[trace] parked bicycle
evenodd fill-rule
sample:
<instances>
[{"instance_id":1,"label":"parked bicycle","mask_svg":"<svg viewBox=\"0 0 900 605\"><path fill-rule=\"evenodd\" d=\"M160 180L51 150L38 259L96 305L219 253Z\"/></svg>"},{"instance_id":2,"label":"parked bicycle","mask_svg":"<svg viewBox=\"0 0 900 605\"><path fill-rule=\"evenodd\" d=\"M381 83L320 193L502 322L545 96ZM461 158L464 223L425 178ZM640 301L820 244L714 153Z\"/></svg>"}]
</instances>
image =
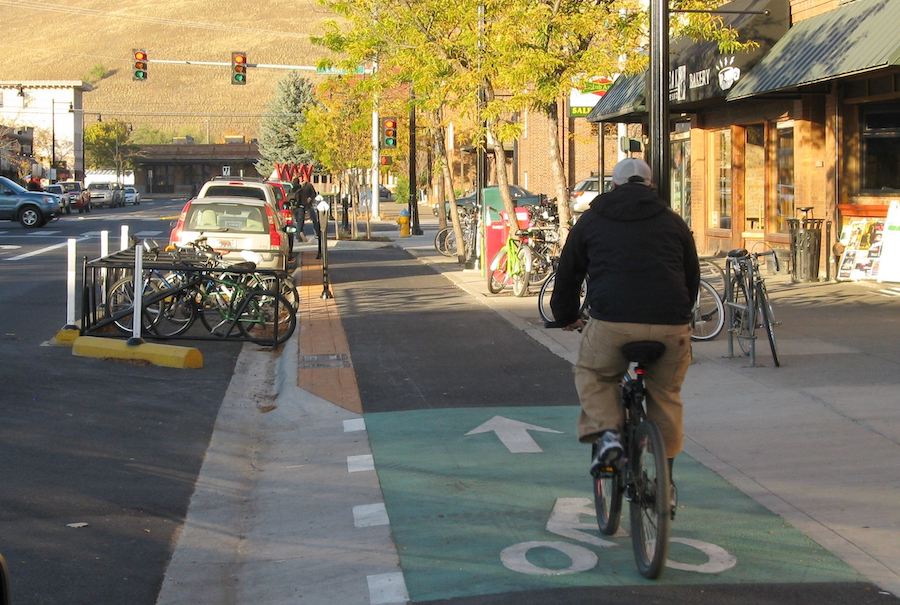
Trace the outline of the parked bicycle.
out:
<instances>
[{"instance_id":1,"label":"parked bicycle","mask_svg":"<svg viewBox=\"0 0 900 605\"><path fill-rule=\"evenodd\" d=\"M464 254L467 259L474 253L477 228L477 217L473 209L468 209L458 205L460 224L463 234ZM452 257L457 254L456 237L455 232L452 225L438 231L434 240L434 246L437 252L448 257Z\"/></svg>"},{"instance_id":2,"label":"parked bicycle","mask_svg":"<svg viewBox=\"0 0 900 605\"><path fill-rule=\"evenodd\" d=\"M663 436L657 424L648 418L646 408L647 394L644 379L647 365L660 358L665 351L665 344L655 341L636 341L622 345L621 352L631 365L621 382L621 399L624 410L624 422L620 437L625 455L617 465L601 468L593 480L593 490L597 520L600 533L613 536L619 527L623 497L630 502L630 531L635 559L639 573L648 579L656 579L662 573L667 557L670 525L675 515L675 501ZM546 322L545 328L564 327L558 322ZM591 459L597 452L591 451Z\"/></svg>"},{"instance_id":3,"label":"parked bicycle","mask_svg":"<svg viewBox=\"0 0 900 605\"><path fill-rule=\"evenodd\" d=\"M752 366L756 364L756 330L761 327L765 330L775 366L780 367L774 330L775 322L774 313L769 300L765 283L759 269L759 257L772 256L777 271L780 264L774 250L762 252L749 252L745 249L737 249L729 252L727 257L726 272L727 287L725 305L728 311L729 340L728 347L729 357L734 355L733 343L736 339L743 354L750 357Z\"/></svg>"},{"instance_id":4,"label":"parked bicycle","mask_svg":"<svg viewBox=\"0 0 900 605\"><path fill-rule=\"evenodd\" d=\"M143 280L142 303L142 327L148 334L168 338L183 334L199 319L209 334L221 338L240 337L262 344L281 344L291 336L296 326L296 305L299 298L293 282L286 278L256 273L254 261L224 264L220 255L209 246L203 237L190 244L192 264L190 270L172 271L148 270ZM130 332L134 302L134 282L132 277L124 277L111 287L107 298L106 312L120 330ZM181 260L182 250L177 249L164 253L176 264ZM145 246L151 259L157 260L161 251L149 244Z\"/></svg>"}]
</instances>

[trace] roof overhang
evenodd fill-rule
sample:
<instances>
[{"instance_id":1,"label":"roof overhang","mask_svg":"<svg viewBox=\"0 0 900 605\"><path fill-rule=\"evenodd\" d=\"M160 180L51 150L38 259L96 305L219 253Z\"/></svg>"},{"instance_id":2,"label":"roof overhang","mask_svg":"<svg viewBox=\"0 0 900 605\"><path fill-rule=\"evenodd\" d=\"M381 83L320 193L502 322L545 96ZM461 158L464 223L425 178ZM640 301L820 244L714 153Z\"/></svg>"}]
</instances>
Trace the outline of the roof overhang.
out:
<instances>
[{"instance_id":1,"label":"roof overhang","mask_svg":"<svg viewBox=\"0 0 900 605\"><path fill-rule=\"evenodd\" d=\"M769 94L794 91L840 78L859 75L900 65L900 39L897 35L897 27L900 22L900 0L857 0L826 13L801 21L786 34L745 78L740 81L728 95L729 101Z\"/></svg>"}]
</instances>

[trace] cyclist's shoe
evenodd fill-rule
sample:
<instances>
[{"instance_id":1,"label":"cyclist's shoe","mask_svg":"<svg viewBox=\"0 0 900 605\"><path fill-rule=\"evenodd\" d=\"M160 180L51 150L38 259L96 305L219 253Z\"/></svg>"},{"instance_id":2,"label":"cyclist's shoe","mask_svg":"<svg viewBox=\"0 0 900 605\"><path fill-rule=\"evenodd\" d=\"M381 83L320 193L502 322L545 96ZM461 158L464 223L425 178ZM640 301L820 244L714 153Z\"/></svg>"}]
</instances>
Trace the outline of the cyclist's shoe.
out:
<instances>
[{"instance_id":1,"label":"cyclist's shoe","mask_svg":"<svg viewBox=\"0 0 900 605\"><path fill-rule=\"evenodd\" d=\"M623 456L623 450L617 431L607 430L602 433L593 446L592 453L592 459L590 469L590 474L595 477L600 477L606 474L614 473L618 470L618 466Z\"/></svg>"}]
</instances>

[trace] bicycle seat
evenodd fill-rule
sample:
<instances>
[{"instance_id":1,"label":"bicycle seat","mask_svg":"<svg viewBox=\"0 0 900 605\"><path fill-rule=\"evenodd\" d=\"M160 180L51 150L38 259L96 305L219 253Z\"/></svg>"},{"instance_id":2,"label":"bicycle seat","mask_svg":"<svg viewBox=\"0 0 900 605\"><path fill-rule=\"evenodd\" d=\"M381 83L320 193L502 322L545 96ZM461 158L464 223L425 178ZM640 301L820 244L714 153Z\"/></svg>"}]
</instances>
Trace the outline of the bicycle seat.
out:
<instances>
[{"instance_id":1,"label":"bicycle seat","mask_svg":"<svg viewBox=\"0 0 900 605\"><path fill-rule=\"evenodd\" d=\"M243 261L228 265L228 269L236 269L240 271L246 270L251 272L256 270L256 264L252 262L248 261Z\"/></svg>"},{"instance_id":2,"label":"bicycle seat","mask_svg":"<svg viewBox=\"0 0 900 605\"><path fill-rule=\"evenodd\" d=\"M627 360L635 362L639 364L647 364L661 357L664 353L666 348L663 343L656 341L636 341L627 343L621 347L621 351Z\"/></svg>"},{"instance_id":3,"label":"bicycle seat","mask_svg":"<svg viewBox=\"0 0 900 605\"><path fill-rule=\"evenodd\" d=\"M731 258L738 258L746 256L749 254L747 249L742 248L740 249L734 249L728 252L727 256Z\"/></svg>"}]
</instances>

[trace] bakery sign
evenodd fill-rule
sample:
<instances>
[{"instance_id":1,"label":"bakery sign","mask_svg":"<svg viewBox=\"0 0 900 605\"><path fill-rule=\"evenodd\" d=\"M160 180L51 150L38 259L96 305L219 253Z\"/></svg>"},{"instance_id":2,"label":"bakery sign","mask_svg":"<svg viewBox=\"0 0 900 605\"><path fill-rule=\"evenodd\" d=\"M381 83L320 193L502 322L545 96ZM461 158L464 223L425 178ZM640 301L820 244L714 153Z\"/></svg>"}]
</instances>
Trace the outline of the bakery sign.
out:
<instances>
[{"instance_id":1,"label":"bakery sign","mask_svg":"<svg viewBox=\"0 0 900 605\"><path fill-rule=\"evenodd\" d=\"M714 66L688 71L688 65L679 65L670 71L669 82L669 102L683 102L699 100L725 95L737 82L741 76L741 68L735 65L735 55L720 57Z\"/></svg>"},{"instance_id":2,"label":"bakery sign","mask_svg":"<svg viewBox=\"0 0 900 605\"><path fill-rule=\"evenodd\" d=\"M573 87L570 92L569 112L569 116L575 118L585 118L589 114L596 104L606 93L612 84L614 79L604 76L596 76L587 79L582 82L578 88Z\"/></svg>"}]
</instances>

